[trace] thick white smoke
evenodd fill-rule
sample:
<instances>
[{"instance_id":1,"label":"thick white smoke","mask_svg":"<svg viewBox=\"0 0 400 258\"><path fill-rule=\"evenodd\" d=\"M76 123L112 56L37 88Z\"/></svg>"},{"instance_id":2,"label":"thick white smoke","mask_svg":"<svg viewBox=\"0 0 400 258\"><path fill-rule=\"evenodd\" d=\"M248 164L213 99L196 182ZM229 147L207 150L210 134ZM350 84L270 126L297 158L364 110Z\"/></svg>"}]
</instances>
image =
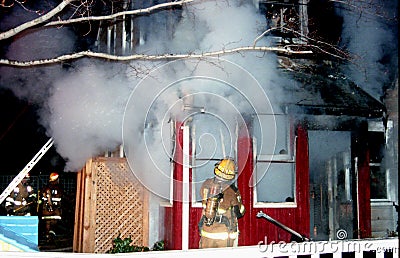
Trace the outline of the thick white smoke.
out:
<instances>
[{"instance_id":1,"label":"thick white smoke","mask_svg":"<svg viewBox=\"0 0 400 258\"><path fill-rule=\"evenodd\" d=\"M137 74L137 70L130 67L155 67L153 62L134 62L128 66L106 63L100 64L91 60L74 62L73 67L66 68L58 65L24 70L2 67L0 81L2 86L11 88L17 96L41 105L41 122L47 129L48 135L54 138L57 151L68 161L65 170L79 170L88 158L95 156L107 150L112 150L122 143L122 122L125 106L132 90L141 79ZM239 0L223 1L210 1L197 2L184 7L181 20L174 25L173 37L166 37L168 33L157 30L151 31L143 40L144 44L137 48L135 52L148 54L202 52L252 45L255 38L265 30L265 19L252 4L238 4L244 2ZM13 41L8 50L7 58L22 60L53 57L65 53L71 52L76 38L66 29L53 28L24 35ZM354 17L352 13L345 14L344 38L351 49L362 49L358 53L373 63L375 71L384 71L379 64L379 55L385 51L383 42L393 41L381 26L371 25L362 19L357 21L349 17ZM283 94L279 86L283 80L276 75L273 55L262 53L242 53L224 57L250 72L264 88L273 103L278 103ZM181 84L182 87L163 95L151 111L153 118L153 129L165 120L165 113L178 114L182 109L183 102L179 104L183 97L191 92L191 88ZM237 106L238 110L246 111L249 107L240 96L231 93L229 87L222 87L215 92ZM367 82L359 85L370 85L374 95L379 95L382 85L379 75L368 74ZM208 105L209 110L225 110L217 103L211 103L205 98L196 97L196 106ZM143 139L145 123L142 128L137 128L136 139ZM181 78L178 70L166 75L172 78ZM237 84L246 89L247 85L238 79ZM258 44L268 46L267 37ZM255 100L253 105L257 105L257 96L245 96ZM359 81L366 77L353 77ZM138 114L138 119L142 119L144 114ZM167 110L174 103L174 110ZM372 46L376 52L369 51ZM153 19L151 15L145 19Z\"/></svg>"},{"instance_id":2,"label":"thick white smoke","mask_svg":"<svg viewBox=\"0 0 400 258\"><path fill-rule=\"evenodd\" d=\"M208 60L190 61L186 64L182 62L175 62L151 74L149 78L133 93L134 103L133 108L126 113L135 113L130 119L124 135L129 138L129 143L125 143L128 158L132 160L134 173L144 181L142 182L163 197L168 197L168 183L171 149L162 144L172 137L166 133L166 139L161 139L161 132L166 130L166 124L170 117L181 122L190 117L196 119L195 113L203 107L207 114L213 114L216 118L212 124L207 123L208 131L202 136L198 136L201 128L197 127L198 137L203 140L203 147L216 148L217 152L225 151L233 157L232 144L237 136L236 125L244 121L238 121L238 116L245 114L254 114L253 108L257 107L260 113L272 113L271 105L266 101L266 97L282 95L279 87L274 87L278 81L283 81L275 73L276 66L268 54L240 53L234 55L221 57L229 61ZM161 29L147 37L145 43L135 51L154 54L166 52L172 54L189 53L200 53L243 46L251 46L258 35L262 33L265 28L265 19L252 4L239 4L239 1L203 1L184 7L181 20L175 26L171 41L165 39L169 37L158 38L154 35L166 35ZM222 150L218 143L222 129L218 129L220 125L228 132L223 139L229 143L226 150ZM145 114L148 107L144 104L146 97L152 105L149 114ZM258 85L249 82L249 77L254 77L252 81L259 81ZM274 134L275 126L272 122L270 131ZM143 132L139 137L129 137L138 133ZM265 91L260 94L261 84ZM137 114L138 109L145 113ZM157 88L165 86L164 90ZM249 75L244 77L243 72ZM137 66L135 61L132 66ZM265 40L261 44L267 44ZM197 76L206 76L201 78Z\"/></svg>"},{"instance_id":3,"label":"thick white smoke","mask_svg":"<svg viewBox=\"0 0 400 258\"><path fill-rule=\"evenodd\" d=\"M380 101L384 94L383 89L391 84L394 80L391 74L393 74L393 69L397 70L398 56L398 40L397 36L398 24L398 1L388 1L374 0L367 3L360 1L351 1L351 5L346 5L346 3L338 3L336 9L343 18L342 45L358 58L344 69L347 76L371 95Z\"/></svg>"},{"instance_id":4,"label":"thick white smoke","mask_svg":"<svg viewBox=\"0 0 400 258\"><path fill-rule=\"evenodd\" d=\"M49 112L45 118L47 122L48 133L55 139L58 153L68 160L68 169L75 170L80 169L89 157L102 154L107 150L112 150L121 143L121 127L124 110L131 89L127 88L128 83L124 75L118 71L122 68L116 64L116 66L97 64L93 62L84 62L80 64L80 68L74 71L74 74L60 78L54 82L51 96L47 102L49 108Z\"/></svg>"}]
</instances>

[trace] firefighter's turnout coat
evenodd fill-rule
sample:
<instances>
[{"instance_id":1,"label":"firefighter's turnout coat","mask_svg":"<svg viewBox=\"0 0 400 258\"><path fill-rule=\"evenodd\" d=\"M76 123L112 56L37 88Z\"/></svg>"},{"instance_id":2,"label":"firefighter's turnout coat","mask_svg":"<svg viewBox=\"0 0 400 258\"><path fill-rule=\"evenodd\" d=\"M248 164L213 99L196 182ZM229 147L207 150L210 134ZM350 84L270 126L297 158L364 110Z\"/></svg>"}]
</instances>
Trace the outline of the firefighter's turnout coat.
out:
<instances>
[{"instance_id":1,"label":"firefighter's turnout coat","mask_svg":"<svg viewBox=\"0 0 400 258\"><path fill-rule=\"evenodd\" d=\"M31 214L36 210L32 208L35 206L36 196L31 185L23 182L20 182L14 189L6 199L5 207L7 211L7 215L28 216L35 214Z\"/></svg>"},{"instance_id":2,"label":"firefighter's turnout coat","mask_svg":"<svg viewBox=\"0 0 400 258\"><path fill-rule=\"evenodd\" d=\"M59 229L61 229L62 217L62 208L63 188L59 185L58 181L50 181L48 185L43 188L41 192L41 206L40 211L41 209L40 220L40 226L44 233L45 239L50 239L54 237L59 234Z\"/></svg>"},{"instance_id":3,"label":"firefighter's turnout coat","mask_svg":"<svg viewBox=\"0 0 400 258\"><path fill-rule=\"evenodd\" d=\"M200 188L203 208L202 217L199 223L199 230L201 238L200 241L200 248L231 247L235 244L239 234L238 225L238 218L241 218L244 214L245 210L241 200L241 196L239 190L229 181L222 181L215 177L206 180L202 185L201 190ZM211 200L215 202L213 207L215 211L212 218L210 220L210 206L208 205Z\"/></svg>"},{"instance_id":4,"label":"firefighter's turnout coat","mask_svg":"<svg viewBox=\"0 0 400 258\"><path fill-rule=\"evenodd\" d=\"M41 198L42 200L42 219L46 220L53 219L60 220L62 215L61 202L62 202L63 190L60 185L56 182L50 182L48 185L43 188L41 192L42 194Z\"/></svg>"}]
</instances>

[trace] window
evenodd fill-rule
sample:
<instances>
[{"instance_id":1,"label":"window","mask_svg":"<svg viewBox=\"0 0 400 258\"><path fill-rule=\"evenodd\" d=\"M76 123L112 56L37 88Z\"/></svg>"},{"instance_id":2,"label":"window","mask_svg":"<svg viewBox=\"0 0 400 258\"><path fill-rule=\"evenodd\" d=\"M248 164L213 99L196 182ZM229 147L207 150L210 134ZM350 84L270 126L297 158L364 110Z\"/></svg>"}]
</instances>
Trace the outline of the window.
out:
<instances>
[{"instance_id":1,"label":"window","mask_svg":"<svg viewBox=\"0 0 400 258\"><path fill-rule=\"evenodd\" d=\"M371 199L388 199L387 191L387 187L386 172L381 166L370 166L370 175L371 195Z\"/></svg>"},{"instance_id":2,"label":"window","mask_svg":"<svg viewBox=\"0 0 400 258\"><path fill-rule=\"evenodd\" d=\"M253 131L255 163L254 189L254 207L296 207L295 192L295 162L293 141L290 132L290 127L287 115L261 115L254 120Z\"/></svg>"},{"instance_id":3,"label":"window","mask_svg":"<svg viewBox=\"0 0 400 258\"><path fill-rule=\"evenodd\" d=\"M368 142L370 153L370 164L369 162L370 170L370 179L371 199L376 200L384 200L388 199L388 195L387 190L388 190L387 183L387 172L384 165L382 164L383 160L385 141L384 132L378 131L370 131L378 128L375 126L371 126L370 122L369 129L368 138Z\"/></svg>"},{"instance_id":4,"label":"window","mask_svg":"<svg viewBox=\"0 0 400 258\"><path fill-rule=\"evenodd\" d=\"M217 162L226 157L232 157L236 162L236 147L237 137L236 128L228 128L227 124L210 114L204 113L193 116L193 119L191 123L192 157L192 207L201 207L200 187L205 180L214 176L214 166Z\"/></svg>"},{"instance_id":5,"label":"window","mask_svg":"<svg viewBox=\"0 0 400 258\"><path fill-rule=\"evenodd\" d=\"M294 171L294 163L285 163L263 162L258 162L257 167L257 202L270 202L275 203L294 202L294 187L295 179L293 171Z\"/></svg>"}]
</instances>

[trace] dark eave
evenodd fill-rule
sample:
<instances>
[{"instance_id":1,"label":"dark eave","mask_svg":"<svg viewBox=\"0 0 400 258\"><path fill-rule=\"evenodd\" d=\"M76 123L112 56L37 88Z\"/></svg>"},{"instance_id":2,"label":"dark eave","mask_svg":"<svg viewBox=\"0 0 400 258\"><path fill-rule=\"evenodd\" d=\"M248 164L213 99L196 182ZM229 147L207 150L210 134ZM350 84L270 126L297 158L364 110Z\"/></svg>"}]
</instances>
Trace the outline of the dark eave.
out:
<instances>
[{"instance_id":1,"label":"dark eave","mask_svg":"<svg viewBox=\"0 0 400 258\"><path fill-rule=\"evenodd\" d=\"M284 89L292 92L290 100L287 104L290 110L305 114L316 115L352 116L370 118L379 118L384 116L385 110L385 106L379 101L374 98L361 88L351 81L341 75L324 72L308 73L291 71L293 72L285 72L294 81Z\"/></svg>"}]
</instances>

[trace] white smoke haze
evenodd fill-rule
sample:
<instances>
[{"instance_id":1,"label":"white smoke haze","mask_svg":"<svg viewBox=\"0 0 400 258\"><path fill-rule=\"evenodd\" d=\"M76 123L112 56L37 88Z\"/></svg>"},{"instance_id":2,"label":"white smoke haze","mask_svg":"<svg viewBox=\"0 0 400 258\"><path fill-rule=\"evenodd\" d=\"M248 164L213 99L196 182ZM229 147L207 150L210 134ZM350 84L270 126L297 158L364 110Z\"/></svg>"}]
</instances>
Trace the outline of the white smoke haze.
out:
<instances>
[{"instance_id":1,"label":"white smoke haze","mask_svg":"<svg viewBox=\"0 0 400 258\"><path fill-rule=\"evenodd\" d=\"M49 28L38 30L34 30L30 32L24 32L13 38L12 43L8 46L4 57L12 60L25 61L50 58L60 55L73 52L76 36L67 28ZM41 105L46 102L53 82L60 76L65 73L60 65L42 67L31 69L22 69L7 67L0 67L0 80L1 86L11 89L18 98L27 100L31 103ZM4 17L2 17L0 24L0 30L5 31L10 29L23 23L39 17L40 15L32 9L30 10L25 9L18 5L15 5L10 12L4 12Z\"/></svg>"},{"instance_id":2,"label":"white smoke haze","mask_svg":"<svg viewBox=\"0 0 400 258\"><path fill-rule=\"evenodd\" d=\"M124 117L124 146L128 160L135 175L142 180L143 184L162 197L168 198L169 182L170 161L172 148L160 145L169 141L175 137L170 134L161 135L162 130L167 131L170 118L179 122L184 122L196 119L196 115L202 113L213 116L215 121L204 120L209 130L202 133L215 139L215 146L217 145L221 132L225 132L223 140L228 142L225 154L233 156L232 147L237 138L237 124L244 124L242 115L266 112L272 114L272 109L268 104L268 97L251 74L231 62L213 58L215 59L191 60L180 60L168 63L157 69L145 79L139 83L132 93ZM144 135L136 138L137 132L144 131ZM260 107L254 105L254 103L263 103ZM183 147L178 145L176 151ZM276 128L271 128L273 133ZM212 145L209 138L208 144ZM201 138L200 133L196 136Z\"/></svg>"},{"instance_id":3,"label":"white smoke haze","mask_svg":"<svg viewBox=\"0 0 400 258\"><path fill-rule=\"evenodd\" d=\"M209 32L202 38L200 48L203 50L217 50L242 46L251 46L255 38L264 31L265 19L260 12L259 14L253 5L247 4L239 5L239 1L221 1L217 2L211 1L205 1L204 6L194 9L196 19L206 22Z\"/></svg>"},{"instance_id":4,"label":"white smoke haze","mask_svg":"<svg viewBox=\"0 0 400 258\"><path fill-rule=\"evenodd\" d=\"M204 106L207 112L220 114L231 133L235 130L237 112L252 112L252 104L261 113L282 112L275 103L290 102L283 93L280 84L288 82L276 73L275 55L270 53L242 53L223 57L246 70L258 81L273 104L273 108L265 104L265 97L261 95L254 84L249 84L238 74L230 74L232 85L217 82L204 79L188 80L172 86L165 84L165 92L160 92L151 85L140 93L140 98L136 98L133 109L124 110L132 90L136 88L143 77L137 75L137 70L122 65L100 64L91 60L74 63L74 67L63 69L57 65L50 67L36 68L29 71L2 67L0 83L12 89L17 96L42 105L41 122L47 129L48 135L54 138L57 152L67 160L66 170L76 171L83 167L87 159L113 149L123 142L122 127L125 112L134 112L132 119L133 128L126 128L126 133L131 135L137 148L136 152L143 153L148 151L140 147L146 146L159 169L165 176L159 177L165 182L156 186L163 188L169 175L172 138L169 131L171 117L179 120L187 118L190 112L183 112L185 102L191 103L190 94L197 94L192 105L198 107ZM240 46L251 46L256 37L262 33L265 28L265 19L252 4L238 4L244 2L239 0L219 1L210 0L187 5L183 11L181 20L174 25L175 30L171 39L158 29L143 39L144 44L138 47L135 52L148 54L204 52ZM25 35L12 43L6 57L13 59L47 58L72 51L75 38L68 30L54 28ZM345 18L345 29L348 46L355 50L362 49L375 66L381 52L369 51L372 46L375 51L382 41L391 40L380 36L385 30L378 26L367 26L361 21ZM170 81L177 81L188 75L183 62L164 73L162 77L150 78L155 84ZM215 62L214 66L200 66L194 74L231 72L220 68L223 63ZM379 92L382 86L379 77L369 74L368 85L377 87L372 91ZM140 170L147 171L150 181L155 175L149 172L155 167L142 161ZM131 67L154 67L154 62L131 62ZM268 38L264 38L257 44L268 45ZM150 110L144 109L148 103L152 103ZM227 101L209 101L219 98ZM359 30L352 30L355 24ZM161 190L163 196L168 192ZM212 69L204 72L200 69ZM228 109L226 103L232 103ZM152 14L145 18L152 19ZM139 155L138 159L146 160ZM354 74L354 78L362 80Z\"/></svg>"},{"instance_id":5,"label":"white smoke haze","mask_svg":"<svg viewBox=\"0 0 400 258\"><path fill-rule=\"evenodd\" d=\"M181 121L192 113L184 111L184 105L203 107L210 113L217 114L230 133L229 137L234 137L239 113L254 113L250 104L266 108L263 112L272 113L270 107L265 104L265 98L256 91L248 87L256 87L234 73L233 85L226 85L205 80L191 80L175 85L167 85L164 93L150 88L152 83L135 100L133 109L125 112L134 112L135 128L126 129L134 149L134 173L148 186L164 197L169 195L165 182L169 181L170 163L172 144L169 129L171 125L170 117ZM158 54L168 51L172 53L199 52L218 50L222 48L253 45L253 41L262 31L263 16L251 5L238 6L238 1L204 1L186 9L182 18L176 26L173 39L169 41L164 37L156 37L165 34L158 31L147 36L144 44L138 48L137 52ZM80 87L91 87L93 92L99 90L107 96L107 91L100 86L96 88L89 82L93 79L85 79L85 75L90 78L95 72L82 69L78 76L72 75L81 79L76 91L68 78L56 84L71 84L58 91L58 98L52 98L52 106L57 105L64 95L71 97L52 119L51 128L61 155L68 158L68 168L77 169L83 165L86 159L118 144L118 117L109 125L113 130L101 124L104 119L104 105L115 115L119 115L120 108L112 107L115 103L112 99L96 98L102 99L102 105L96 105L91 95L80 93L81 98L73 99L74 91L77 95ZM271 59L253 53L228 57L227 59L237 63L260 79L263 86L275 84L271 80L279 80L275 74ZM174 70L167 70L160 76L155 76L153 84L163 81L177 81L189 75L180 63ZM198 66L194 74L211 73L215 71L204 71L201 69L215 69L216 74L230 71L220 70L218 62L214 66ZM138 78L130 77L130 81L125 89L137 84ZM77 103L76 108L65 112L68 103ZM65 132L63 124L74 125L73 130ZM195 103L191 103L190 94L196 94ZM140 62L140 65L151 67L150 63ZM95 83L104 84L105 80L101 79ZM138 67L137 62L132 62L132 67ZM88 114L81 114L79 110L85 110ZM152 102L149 110L146 101ZM132 74L128 67L126 74ZM274 88L274 94L276 94L279 88ZM63 123L55 119L62 118ZM155 181L154 174L159 175ZM226 103L231 103L231 109ZM111 102L108 106L107 100Z\"/></svg>"},{"instance_id":6,"label":"white smoke haze","mask_svg":"<svg viewBox=\"0 0 400 258\"><path fill-rule=\"evenodd\" d=\"M73 33L66 29L47 28L43 30L25 34L15 39L9 46L5 57L11 60L26 61L37 59L43 59L50 58L73 51L75 37ZM0 81L1 85L12 90L18 98L27 100L32 103L41 105L46 102L52 87L52 83L65 73L61 65L54 65L56 66L42 67L31 69L21 69L9 67L0 67Z\"/></svg>"},{"instance_id":7,"label":"white smoke haze","mask_svg":"<svg viewBox=\"0 0 400 258\"><path fill-rule=\"evenodd\" d=\"M359 9L355 8L337 8L338 12L343 18L342 44L352 53L356 54L360 59L356 60L357 66L351 65L346 67L346 75L376 99L380 100L384 93L382 89L394 80L389 75L391 69L397 69L398 55L398 41L397 34L393 30L397 31L398 7L398 1L385 1L375 0L370 3L376 6L378 10L371 10L365 9L362 2L354 1L355 6L359 6Z\"/></svg>"},{"instance_id":8,"label":"white smoke haze","mask_svg":"<svg viewBox=\"0 0 400 258\"><path fill-rule=\"evenodd\" d=\"M121 69L120 66L112 67L109 65L97 65L92 62L85 62L73 74L60 78L53 85L52 95L48 100L50 114L45 121L50 121L47 128L49 133L54 139L56 143L58 153L68 160L66 169L72 171L79 170L88 159L95 155L100 155L110 148L112 150L121 143L121 127L124 110L131 89L127 88L128 82L125 77L118 73L117 69Z\"/></svg>"}]
</instances>

